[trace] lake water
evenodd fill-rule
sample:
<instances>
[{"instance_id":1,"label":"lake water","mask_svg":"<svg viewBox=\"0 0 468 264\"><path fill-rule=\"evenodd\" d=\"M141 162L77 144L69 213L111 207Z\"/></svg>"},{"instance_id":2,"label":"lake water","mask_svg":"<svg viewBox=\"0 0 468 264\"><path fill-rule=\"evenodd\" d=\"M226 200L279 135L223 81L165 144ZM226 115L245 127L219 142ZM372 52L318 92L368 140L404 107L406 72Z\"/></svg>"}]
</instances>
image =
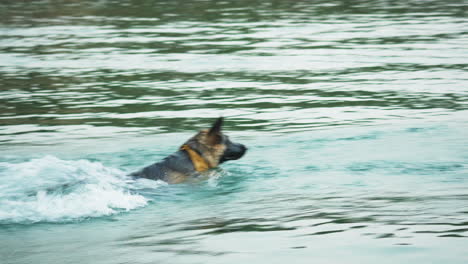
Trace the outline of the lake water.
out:
<instances>
[{"instance_id":1,"label":"lake water","mask_svg":"<svg viewBox=\"0 0 468 264\"><path fill-rule=\"evenodd\" d=\"M118 0L110 1L4 1L0 2L0 263L40 263L338 263L468 263L468 26L466 1L300 1L226 1L188 0L154 1ZM209 179L177 185L147 180L131 180L124 175L168 156L199 129L207 128L216 117L225 116L225 131L234 140L250 147L246 156L209 172Z\"/></svg>"}]
</instances>

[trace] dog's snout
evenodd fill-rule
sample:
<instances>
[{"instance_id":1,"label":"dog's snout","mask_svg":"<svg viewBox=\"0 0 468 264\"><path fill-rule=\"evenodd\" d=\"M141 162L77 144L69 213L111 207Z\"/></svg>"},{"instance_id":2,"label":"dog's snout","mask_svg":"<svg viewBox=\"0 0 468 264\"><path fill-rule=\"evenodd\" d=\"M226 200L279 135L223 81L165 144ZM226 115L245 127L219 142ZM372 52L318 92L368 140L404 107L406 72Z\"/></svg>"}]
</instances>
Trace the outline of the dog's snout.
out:
<instances>
[{"instance_id":1,"label":"dog's snout","mask_svg":"<svg viewBox=\"0 0 468 264\"><path fill-rule=\"evenodd\" d=\"M241 145L241 149L242 153L245 153L248 149L245 145Z\"/></svg>"},{"instance_id":2,"label":"dog's snout","mask_svg":"<svg viewBox=\"0 0 468 264\"><path fill-rule=\"evenodd\" d=\"M247 149L247 148L245 145L237 143L230 143L220 160L222 162L224 162L230 160L236 160L240 158L246 153Z\"/></svg>"},{"instance_id":3,"label":"dog's snout","mask_svg":"<svg viewBox=\"0 0 468 264\"><path fill-rule=\"evenodd\" d=\"M246 152L248 148L244 145L242 144L238 144L240 145L239 148L239 155L238 159L239 158L245 155Z\"/></svg>"}]
</instances>

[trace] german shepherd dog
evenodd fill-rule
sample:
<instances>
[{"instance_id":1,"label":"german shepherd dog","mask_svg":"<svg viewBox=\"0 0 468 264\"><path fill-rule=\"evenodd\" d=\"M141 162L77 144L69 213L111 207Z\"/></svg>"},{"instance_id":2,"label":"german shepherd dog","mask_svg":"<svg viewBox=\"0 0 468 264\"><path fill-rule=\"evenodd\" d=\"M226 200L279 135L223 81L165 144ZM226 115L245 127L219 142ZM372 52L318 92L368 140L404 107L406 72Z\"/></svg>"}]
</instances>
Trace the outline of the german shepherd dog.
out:
<instances>
[{"instance_id":1,"label":"german shepherd dog","mask_svg":"<svg viewBox=\"0 0 468 264\"><path fill-rule=\"evenodd\" d=\"M248 149L242 144L231 142L228 136L224 135L221 131L224 118L220 117L214 123L210 129L202 130L183 144L178 151L165 158L161 161L146 167L129 175L135 178L144 178L163 181L174 184L183 182L198 175L202 172L216 167L223 162L230 160L236 160L242 157Z\"/></svg>"}]
</instances>

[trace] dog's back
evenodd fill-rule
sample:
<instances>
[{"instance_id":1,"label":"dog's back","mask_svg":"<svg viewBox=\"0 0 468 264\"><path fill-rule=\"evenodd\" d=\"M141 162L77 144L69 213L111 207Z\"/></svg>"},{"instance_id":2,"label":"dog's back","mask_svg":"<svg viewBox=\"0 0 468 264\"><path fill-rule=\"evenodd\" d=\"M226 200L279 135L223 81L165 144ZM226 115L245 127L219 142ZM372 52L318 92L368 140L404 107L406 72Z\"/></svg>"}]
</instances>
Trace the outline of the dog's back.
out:
<instances>
[{"instance_id":1,"label":"dog's back","mask_svg":"<svg viewBox=\"0 0 468 264\"><path fill-rule=\"evenodd\" d=\"M138 178L145 178L155 180L161 180L170 183L178 183L184 181L196 172L190 159L188 155L180 150L176 152L165 158L161 161L153 164L144 168L139 171L130 174L130 176Z\"/></svg>"}]
</instances>

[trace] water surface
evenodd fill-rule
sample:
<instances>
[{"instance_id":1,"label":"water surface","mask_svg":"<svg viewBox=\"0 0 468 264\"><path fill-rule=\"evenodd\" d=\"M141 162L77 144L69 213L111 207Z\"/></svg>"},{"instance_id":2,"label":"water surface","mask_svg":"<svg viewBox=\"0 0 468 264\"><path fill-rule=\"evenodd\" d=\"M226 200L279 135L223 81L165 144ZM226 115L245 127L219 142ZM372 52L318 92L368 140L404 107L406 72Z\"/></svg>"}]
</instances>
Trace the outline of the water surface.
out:
<instances>
[{"instance_id":1,"label":"water surface","mask_svg":"<svg viewBox=\"0 0 468 264\"><path fill-rule=\"evenodd\" d=\"M113 1L1 1L0 12L0 256L5 263L280 263L330 262L373 263L466 263L468 240L468 137L467 22L465 1L228 1L157 1L117 0ZM205 128L218 116L226 117L225 131L235 140L250 147L245 157L208 173L210 178L176 186L153 181L127 179L126 174L168 156L198 129Z\"/></svg>"}]
</instances>

